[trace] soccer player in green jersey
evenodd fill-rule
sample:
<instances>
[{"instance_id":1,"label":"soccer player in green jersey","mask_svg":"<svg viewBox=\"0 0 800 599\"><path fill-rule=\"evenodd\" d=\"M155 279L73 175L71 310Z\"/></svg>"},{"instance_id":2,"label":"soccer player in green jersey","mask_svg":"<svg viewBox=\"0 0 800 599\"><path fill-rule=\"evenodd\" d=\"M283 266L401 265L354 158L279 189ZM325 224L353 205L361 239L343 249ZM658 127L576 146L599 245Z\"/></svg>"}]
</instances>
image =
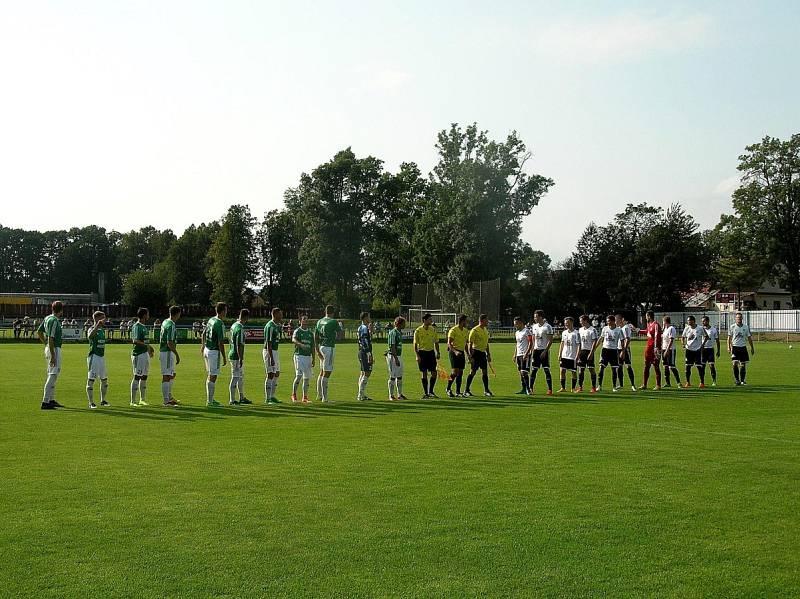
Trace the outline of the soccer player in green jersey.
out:
<instances>
[{"instance_id":1,"label":"soccer player in green jersey","mask_svg":"<svg viewBox=\"0 0 800 599\"><path fill-rule=\"evenodd\" d=\"M147 406L145 399L146 390L150 364L150 359L154 354L154 350L148 341L148 329L146 325L149 315L149 310L141 306L137 311L137 319L131 328L132 353L131 358L133 373L130 390L131 394L130 406ZM137 394L140 397L137 402Z\"/></svg>"},{"instance_id":2,"label":"soccer player in green jersey","mask_svg":"<svg viewBox=\"0 0 800 599\"><path fill-rule=\"evenodd\" d=\"M294 346L293 360L296 374L293 383L292 400L293 404L297 402L297 389L302 378L303 388L302 404L309 404L308 392L315 362L315 349L314 334L308 327L308 316L303 314L300 318L300 326L294 332L292 336L292 342Z\"/></svg>"},{"instance_id":3,"label":"soccer player in green jersey","mask_svg":"<svg viewBox=\"0 0 800 599\"><path fill-rule=\"evenodd\" d=\"M162 381L161 385L163 404L165 406L176 406L180 403L172 396L172 388L176 374L175 371L175 366L180 363L180 357L177 350L177 327L175 321L179 319L182 311L179 306L172 306L169 310L169 317L161 323L159 339L160 350L159 353Z\"/></svg>"},{"instance_id":4,"label":"soccer player in green jersey","mask_svg":"<svg viewBox=\"0 0 800 599\"><path fill-rule=\"evenodd\" d=\"M87 385L86 389L89 409L94 409L98 406L93 402L94 384L96 379L100 379L100 406L109 406L106 399L108 387L108 379L104 356L106 337L104 326L106 317L102 311L94 311L93 316L93 323L86 333L89 341L89 351L87 359L88 370Z\"/></svg>"},{"instance_id":5,"label":"soccer player in green jersey","mask_svg":"<svg viewBox=\"0 0 800 599\"><path fill-rule=\"evenodd\" d=\"M282 333L282 313L280 309L276 307L271 310L272 319L265 325L264 332L264 347L262 353L267 377L265 380L265 403L269 405L280 404L281 402L275 397L280 371L280 363L278 351L279 344Z\"/></svg>"},{"instance_id":6,"label":"soccer player in green jersey","mask_svg":"<svg viewBox=\"0 0 800 599\"><path fill-rule=\"evenodd\" d=\"M240 311L238 320L231 325L230 334L231 343L228 356L231 367L231 379L229 387L229 405L246 404L253 403L245 397L244 388L244 368L243 364L245 348L245 331L244 326L249 319L249 310L243 307ZM239 400L236 399L237 389Z\"/></svg>"},{"instance_id":7,"label":"soccer player in green jersey","mask_svg":"<svg viewBox=\"0 0 800 599\"><path fill-rule=\"evenodd\" d=\"M315 342L321 367L317 383L317 392L322 402L332 403L328 396L328 387L329 379L334 367L335 347L337 339L343 331L341 324L334 318L335 307L328 304L325 308L325 316L317 321L315 329Z\"/></svg>"},{"instance_id":8,"label":"soccer player in green jersey","mask_svg":"<svg viewBox=\"0 0 800 599\"><path fill-rule=\"evenodd\" d=\"M215 307L215 316L208 319L201 338L201 352L203 356L208 376L206 381L207 407L217 407L222 405L214 399L215 385L221 366L228 364L224 349L225 333L224 320L227 310L227 304L223 302L218 302Z\"/></svg>"},{"instance_id":9,"label":"soccer player in green jersey","mask_svg":"<svg viewBox=\"0 0 800 599\"><path fill-rule=\"evenodd\" d=\"M386 357L389 374L388 384L389 394L389 401L408 399L403 394L403 380L402 344L403 342L402 329L405 325L405 319L399 315L394 322L394 327L389 331L387 340L388 346Z\"/></svg>"},{"instance_id":10,"label":"soccer player in green jersey","mask_svg":"<svg viewBox=\"0 0 800 599\"><path fill-rule=\"evenodd\" d=\"M54 301L51 306L51 314L44 319L37 330L37 334L41 342L45 344L44 354L47 365L47 375L42 402L41 409L53 409L64 406L55 401L55 385L61 369L61 359L62 331L60 319L63 313L63 303L59 301Z\"/></svg>"}]
</instances>

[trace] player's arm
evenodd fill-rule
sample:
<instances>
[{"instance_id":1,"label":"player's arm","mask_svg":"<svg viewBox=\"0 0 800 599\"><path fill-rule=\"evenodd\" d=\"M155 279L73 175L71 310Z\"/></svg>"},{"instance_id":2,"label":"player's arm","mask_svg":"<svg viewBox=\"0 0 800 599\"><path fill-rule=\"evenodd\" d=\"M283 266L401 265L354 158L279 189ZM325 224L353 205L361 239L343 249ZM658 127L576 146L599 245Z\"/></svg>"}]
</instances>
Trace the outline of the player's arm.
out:
<instances>
[{"instance_id":1,"label":"player's arm","mask_svg":"<svg viewBox=\"0 0 800 599\"><path fill-rule=\"evenodd\" d=\"M715 341L716 345L716 356L718 357L720 356L721 346L720 341L719 334L717 331L717 336Z\"/></svg>"},{"instance_id":2,"label":"player's arm","mask_svg":"<svg viewBox=\"0 0 800 599\"><path fill-rule=\"evenodd\" d=\"M751 353L753 355L755 354L755 350L753 341L752 336L748 329L748 335L747 339L750 347Z\"/></svg>"},{"instance_id":3,"label":"player's arm","mask_svg":"<svg viewBox=\"0 0 800 599\"><path fill-rule=\"evenodd\" d=\"M174 354L176 360L176 364L180 364L180 357L177 348L176 340L174 338L167 341L168 350Z\"/></svg>"},{"instance_id":4,"label":"player's arm","mask_svg":"<svg viewBox=\"0 0 800 599\"><path fill-rule=\"evenodd\" d=\"M455 346L454 344L455 340L453 337L448 334L447 339L447 343L448 349L454 353L456 355L458 355L459 351Z\"/></svg>"},{"instance_id":5,"label":"player's arm","mask_svg":"<svg viewBox=\"0 0 800 599\"><path fill-rule=\"evenodd\" d=\"M207 332L205 328L202 331L200 339L201 343L200 344L200 353L202 357L204 354L204 349L206 341L207 336Z\"/></svg>"},{"instance_id":6,"label":"player's arm","mask_svg":"<svg viewBox=\"0 0 800 599\"><path fill-rule=\"evenodd\" d=\"M222 357L222 362L223 366L227 364L227 358L224 347L224 336L222 328L222 322L218 320L215 324L217 327L218 339L217 348L220 353Z\"/></svg>"},{"instance_id":7,"label":"player's arm","mask_svg":"<svg viewBox=\"0 0 800 599\"><path fill-rule=\"evenodd\" d=\"M417 362L420 362L419 347L418 338L418 334L416 330L414 331L413 340L413 349L415 353L415 358Z\"/></svg>"},{"instance_id":8,"label":"player's arm","mask_svg":"<svg viewBox=\"0 0 800 599\"><path fill-rule=\"evenodd\" d=\"M320 347L319 334L319 330L315 328L313 338L314 336L314 340L315 352L318 356L321 361L323 357Z\"/></svg>"},{"instance_id":9,"label":"player's arm","mask_svg":"<svg viewBox=\"0 0 800 599\"><path fill-rule=\"evenodd\" d=\"M526 351L525 356L525 360L529 359L532 354L533 348L533 335L529 333L527 336L527 340L528 342Z\"/></svg>"},{"instance_id":10,"label":"player's arm","mask_svg":"<svg viewBox=\"0 0 800 599\"><path fill-rule=\"evenodd\" d=\"M559 345L558 356L559 360L561 358L564 346L564 339L563 334L565 333L562 333L561 340ZM563 331L566 332L566 331L567 330Z\"/></svg>"},{"instance_id":11,"label":"player's arm","mask_svg":"<svg viewBox=\"0 0 800 599\"><path fill-rule=\"evenodd\" d=\"M492 362L491 352L490 351L490 342L488 338L487 337L486 352L487 358L487 362Z\"/></svg>"},{"instance_id":12,"label":"player's arm","mask_svg":"<svg viewBox=\"0 0 800 599\"><path fill-rule=\"evenodd\" d=\"M547 339L547 344L544 350L545 353L548 352L553 342L553 337L555 336L552 333L548 334L544 334Z\"/></svg>"},{"instance_id":13,"label":"player's arm","mask_svg":"<svg viewBox=\"0 0 800 599\"><path fill-rule=\"evenodd\" d=\"M437 330L434 343L435 349L436 359L439 360L440 358L440 350L439 343L438 332Z\"/></svg>"}]
</instances>

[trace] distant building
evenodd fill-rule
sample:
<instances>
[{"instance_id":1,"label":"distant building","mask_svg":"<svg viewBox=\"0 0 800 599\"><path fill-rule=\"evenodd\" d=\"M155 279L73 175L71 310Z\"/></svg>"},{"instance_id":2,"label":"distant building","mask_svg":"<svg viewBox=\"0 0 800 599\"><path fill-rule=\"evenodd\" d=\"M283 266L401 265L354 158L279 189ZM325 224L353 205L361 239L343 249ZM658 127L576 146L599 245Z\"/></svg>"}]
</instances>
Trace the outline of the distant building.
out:
<instances>
[{"instance_id":1,"label":"distant building","mask_svg":"<svg viewBox=\"0 0 800 599\"><path fill-rule=\"evenodd\" d=\"M0 304L19 305L50 305L54 300L59 300L67 304L77 305L98 303L98 294L68 294L46 293L12 292L10 293L0 293Z\"/></svg>"},{"instance_id":2,"label":"distant building","mask_svg":"<svg viewBox=\"0 0 800 599\"><path fill-rule=\"evenodd\" d=\"M766 281L757 290L743 291L739 293L714 289L703 290L687 295L684 300L685 310L694 311L711 311L730 312L738 310L793 310L792 293L770 281Z\"/></svg>"}]
</instances>

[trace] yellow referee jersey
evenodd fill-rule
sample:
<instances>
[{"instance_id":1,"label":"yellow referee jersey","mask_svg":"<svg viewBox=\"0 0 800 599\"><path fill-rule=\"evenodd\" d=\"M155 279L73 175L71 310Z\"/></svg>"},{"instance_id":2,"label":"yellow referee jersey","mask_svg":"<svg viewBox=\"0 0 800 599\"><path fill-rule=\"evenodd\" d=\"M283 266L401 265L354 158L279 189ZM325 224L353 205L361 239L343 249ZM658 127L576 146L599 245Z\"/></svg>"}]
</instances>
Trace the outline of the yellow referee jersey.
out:
<instances>
[{"instance_id":1,"label":"yellow referee jersey","mask_svg":"<svg viewBox=\"0 0 800 599\"><path fill-rule=\"evenodd\" d=\"M473 348L482 352L486 352L488 348L489 338L488 330L478 325L471 329L469 336L469 340L472 344Z\"/></svg>"},{"instance_id":2,"label":"yellow referee jersey","mask_svg":"<svg viewBox=\"0 0 800 599\"><path fill-rule=\"evenodd\" d=\"M449 329L447 337L453 340L452 346L459 351L464 351L466 348L468 331L464 328L457 326L455 326Z\"/></svg>"},{"instance_id":3,"label":"yellow referee jersey","mask_svg":"<svg viewBox=\"0 0 800 599\"><path fill-rule=\"evenodd\" d=\"M438 334L435 328L432 326L427 329L423 326L419 326L414 332L413 341L417 346L420 351L433 351L435 348L435 344L438 343Z\"/></svg>"}]
</instances>

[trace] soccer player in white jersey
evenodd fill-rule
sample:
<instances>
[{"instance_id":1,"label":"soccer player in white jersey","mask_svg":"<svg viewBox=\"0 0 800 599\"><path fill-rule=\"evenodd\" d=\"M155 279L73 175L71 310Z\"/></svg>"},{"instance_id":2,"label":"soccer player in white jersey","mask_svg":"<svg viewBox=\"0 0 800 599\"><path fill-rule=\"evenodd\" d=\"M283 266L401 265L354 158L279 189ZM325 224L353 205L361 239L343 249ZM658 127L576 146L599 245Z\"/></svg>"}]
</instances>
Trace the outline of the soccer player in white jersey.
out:
<instances>
[{"instance_id":1,"label":"soccer player in white jersey","mask_svg":"<svg viewBox=\"0 0 800 599\"><path fill-rule=\"evenodd\" d=\"M105 321L105 314L101 311L95 311L93 315L93 323L87 331L87 338L89 342L89 351L87 359L88 372L86 388L89 408L94 410L97 406L94 402L94 388L95 380L100 379L100 406L109 406L106 399L108 388L108 378L104 355L106 342L106 336L104 327Z\"/></svg>"},{"instance_id":2,"label":"soccer player in white jersey","mask_svg":"<svg viewBox=\"0 0 800 599\"><path fill-rule=\"evenodd\" d=\"M706 338L702 351L702 360L704 364L709 367L710 372L712 379L712 386L716 386L717 378L717 373L715 365L715 359L720 356L720 345L719 332L717 328L711 325L709 316L702 316L701 323L705 332Z\"/></svg>"},{"instance_id":3,"label":"soccer player in white jersey","mask_svg":"<svg viewBox=\"0 0 800 599\"><path fill-rule=\"evenodd\" d=\"M620 354L619 343L622 336L622 332L616 325L616 321L614 315L607 315L606 324L602 329L598 343L602 343L599 378L599 384L598 388L602 391L603 380L606 367L612 367L612 374L613 392L617 392L620 388L617 386Z\"/></svg>"},{"instance_id":4,"label":"soccer player in white jersey","mask_svg":"<svg viewBox=\"0 0 800 599\"><path fill-rule=\"evenodd\" d=\"M632 390L636 391L634 371L632 365L630 345L633 334L633 327L625 318L622 314L617 314L615 319L617 327L622 331L622 339L619 346L620 354L620 365L618 371L618 381L620 389L624 383L624 369L627 369L628 376L630 380Z\"/></svg>"},{"instance_id":5,"label":"soccer player in white jersey","mask_svg":"<svg viewBox=\"0 0 800 599\"><path fill-rule=\"evenodd\" d=\"M570 315L564 318L565 329L561 335L561 340L559 349L560 365L560 386L559 393L566 391L566 371L572 372L571 387L572 392L576 392L577 377L576 364L581 342L580 333L574 328L574 320Z\"/></svg>"},{"instance_id":6,"label":"soccer player in white jersey","mask_svg":"<svg viewBox=\"0 0 800 599\"><path fill-rule=\"evenodd\" d=\"M754 357L755 351L749 326L743 323L743 316L741 312L737 312L735 316L735 322L729 329L727 344L729 352L731 356L733 367L733 372L736 385L746 385L746 368L750 358L751 353ZM750 353L748 355L747 346L748 342L750 347Z\"/></svg>"},{"instance_id":7,"label":"soccer player in white jersey","mask_svg":"<svg viewBox=\"0 0 800 599\"><path fill-rule=\"evenodd\" d=\"M685 351L686 379L684 386L686 388L691 387L691 370L692 366L696 366L700 379L700 388L705 388L705 367L702 358L702 349L705 345L706 337L705 330L697 325L695 317L690 315L687 319L687 323L681 337L682 343Z\"/></svg>"},{"instance_id":8,"label":"soccer player in white jersey","mask_svg":"<svg viewBox=\"0 0 800 599\"><path fill-rule=\"evenodd\" d=\"M543 310L537 309L534 313L534 318L535 324L531 327L531 331L534 345L532 353L532 364L530 386L530 392L533 393L537 374L539 368L543 368L545 375L548 389L546 395L552 395L552 379L549 362L549 351L553 338L553 331L552 327L545 319Z\"/></svg>"},{"instance_id":9,"label":"soccer player in white jersey","mask_svg":"<svg viewBox=\"0 0 800 599\"><path fill-rule=\"evenodd\" d=\"M581 341L581 345L577 361L577 366L579 370L579 376L577 392L582 393L585 376L585 371L589 369L591 380L591 393L597 393L597 377L595 367L595 352L598 335L596 330L592 325L588 315L583 314L580 318L581 327L578 331Z\"/></svg>"},{"instance_id":10,"label":"soccer player in white jersey","mask_svg":"<svg viewBox=\"0 0 800 599\"><path fill-rule=\"evenodd\" d=\"M515 393L529 395L530 393L530 381L529 376L530 360L532 349L532 337L531 332L525 324L522 317L518 316L514 318L515 336L516 341L514 355L513 359L519 373L522 385L521 390Z\"/></svg>"},{"instance_id":11,"label":"soccer player in white jersey","mask_svg":"<svg viewBox=\"0 0 800 599\"><path fill-rule=\"evenodd\" d=\"M671 387L670 377L671 373L675 377L676 383L679 387L681 384L679 373L676 364L676 348L675 344L677 336L676 328L671 323L671 318L665 315L662 320L663 325L662 340L662 359L664 367L665 387Z\"/></svg>"}]
</instances>

